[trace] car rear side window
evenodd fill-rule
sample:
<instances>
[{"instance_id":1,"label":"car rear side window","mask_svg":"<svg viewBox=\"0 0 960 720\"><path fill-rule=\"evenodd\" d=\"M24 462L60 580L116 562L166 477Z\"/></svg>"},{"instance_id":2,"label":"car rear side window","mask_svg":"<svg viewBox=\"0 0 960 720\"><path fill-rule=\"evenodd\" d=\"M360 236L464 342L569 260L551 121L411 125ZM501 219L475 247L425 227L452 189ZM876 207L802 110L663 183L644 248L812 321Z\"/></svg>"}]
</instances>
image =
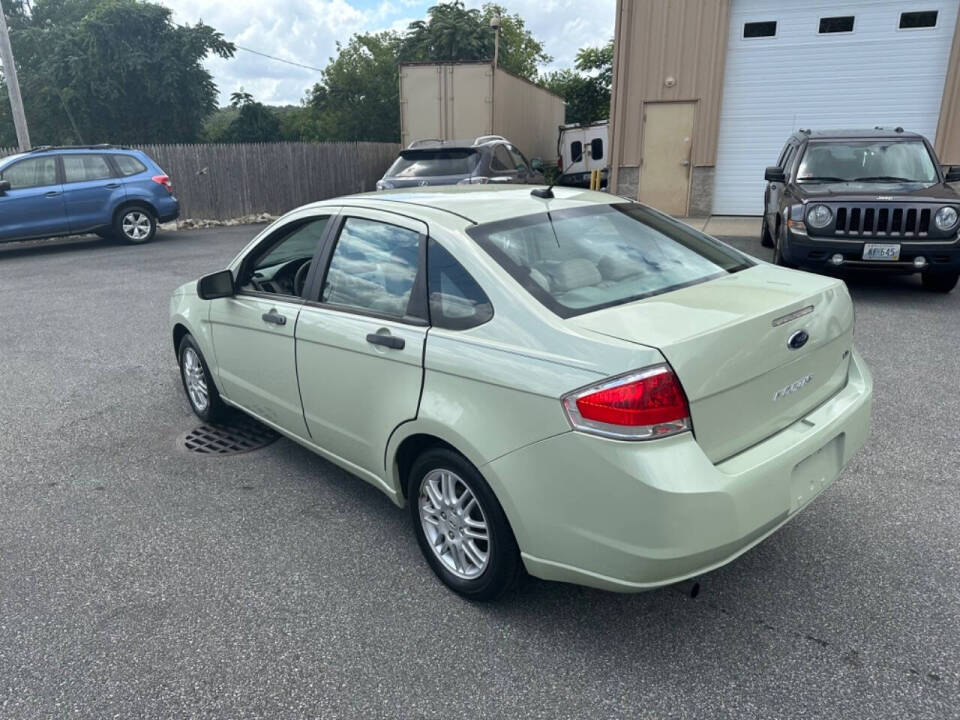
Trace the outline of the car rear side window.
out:
<instances>
[{"instance_id":1,"label":"car rear side window","mask_svg":"<svg viewBox=\"0 0 960 720\"><path fill-rule=\"evenodd\" d=\"M414 230L367 219L352 217L345 220L330 262L321 296L323 303L399 318L407 316L411 298L416 282L419 265L420 234Z\"/></svg>"},{"instance_id":2,"label":"car rear side window","mask_svg":"<svg viewBox=\"0 0 960 720\"><path fill-rule=\"evenodd\" d=\"M56 159L52 156L33 158L20 161L3 170L0 174L0 178L9 181L12 189L19 189L57 184L56 171Z\"/></svg>"},{"instance_id":3,"label":"car rear side window","mask_svg":"<svg viewBox=\"0 0 960 720\"><path fill-rule=\"evenodd\" d=\"M124 176L130 176L144 172L147 170L146 166L133 156L125 155L114 155L113 158L120 172Z\"/></svg>"},{"instance_id":4,"label":"car rear side window","mask_svg":"<svg viewBox=\"0 0 960 720\"><path fill-rule=\"evenodd\" d=\"M80 155L72 154L62 156L65 183L79 182L106 179L113 176L113 172L106 158L101 155Z\"/></svg>"},{"instance_id":5,"label":"car rear side window","mask_svg":"<svg viewBox=\"0 0 960 720\"><path fill-rule=\"evenodd\" d=\"M514 162L504 145L497 145L492 156L490 163L491 170L498 172L509 172L516 169Z\"/></svg>"},{"instance_id":6,"label":"car rear side window","mask_svg":"<svg viewBox=\"0 0 960 720\"><path fill-rule=\"evenodd\" d=\"M476 226L467 231L483 249L532 295L550 310L565 318L607 307L637 300L724 276L751 266L752 261L737 251L641 205L633 203L616 203L553 211Z\"/></svg>"},{"instance_id":7,"label":"car rear side window","mask_svg":"<svg viewBox=\"0 0 960 720\"><path fill-rule=\"evenodd\" d=\"M483 324L493 317L493 308L487 296L475 280L457 260L441 245L431 238L428 245L428 292L431 324L437 327L455 330L464 330Z\"/></svg>"}]
</instances>

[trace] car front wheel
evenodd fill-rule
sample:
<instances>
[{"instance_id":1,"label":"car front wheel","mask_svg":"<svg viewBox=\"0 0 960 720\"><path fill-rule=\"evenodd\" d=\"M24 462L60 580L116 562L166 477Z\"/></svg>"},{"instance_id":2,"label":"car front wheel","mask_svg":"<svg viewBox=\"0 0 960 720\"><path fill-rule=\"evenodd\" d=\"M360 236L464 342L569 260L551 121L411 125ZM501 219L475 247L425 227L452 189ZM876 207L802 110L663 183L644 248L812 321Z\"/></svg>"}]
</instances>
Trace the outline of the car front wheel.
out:
<instances>
[{"instance_id":1,"label":"car front wheel","mask_svg":"<svg viewBox=\"0 0 960 720\"><path fill-rule=\"evenodd\" d=\"M192 410L203 422L213 422L222 418L226 411L226 407L220 397L199 347L191 335L186 334L180 342L178 354L182 383Z\"/></svg>"},{"instance_id":2,"label":"car front wheel","mask_svg":"<svg viewBox=\"0 0 960 720\"><path fill-rule=\"evenodd\" d=\"M134 206L123 209L117 214L114 225L114 234L128 243L135 244L143 244L152 240L156 232L157 225L156 218L150 209L143 206Z\"/></svg>"},{"instance_id":3,"label":"car front wheel","mask_svg":"<svg viewBox=\"0 0 960 720\"><path fill-rule=\"evenodd\" d=\"M764 217L761 228L761 246L771 248L775 246L769 230L766 218Z\"/></svg>"},{"instance_id":4,"label":"car front wheel","mask_svg":"<svg viewBox=\"0 0 960 720\"><path fill-rule=\"evenodd\" d=\"M484 601L495 599L516 583L523 571L517 545L503 510L489 486L477 470L459 454L446 448L436 448L423 453L413 464L408 479L408 496L414 530L425 559L441 580L454 591L471 600Z\"/></svg>"},{"instance_id":5,"label":"car front wheel","mask_svg":"<svg viewBox=\"0 0 960 720\"><path fill-rule=\"evenodd\" d=\"M775 242L773 263L779 266L786 267L793 267L793 265L786 260L783 253L783 249L786 243L786 235L787 233L785 225L780 228Z\"/></svg>"},{"instance_id":6,"label":"car front wheel","mask_svg":"<svg viewBox=\"0 0 960 720\"><path fill-rule=\"evenodd\" d=\"M922 281L924 288L930 291L944 293L949 293L957 284L960 277L960 273L932 273L928 272L922 274Z\"/></svg>"}]
</instances>

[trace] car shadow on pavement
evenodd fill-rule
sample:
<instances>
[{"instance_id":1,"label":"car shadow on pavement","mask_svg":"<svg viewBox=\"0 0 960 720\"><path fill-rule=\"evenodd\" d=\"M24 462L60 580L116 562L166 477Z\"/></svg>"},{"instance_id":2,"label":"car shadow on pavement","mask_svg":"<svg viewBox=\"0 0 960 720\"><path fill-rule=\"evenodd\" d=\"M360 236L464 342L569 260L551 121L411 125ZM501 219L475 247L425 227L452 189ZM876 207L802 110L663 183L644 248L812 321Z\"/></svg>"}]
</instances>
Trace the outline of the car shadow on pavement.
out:
<instances>
[{"instance_id":1,"label":"car shadow on pavement","mask_svg":"<svg viewBox=\"0 0 960 720\"><path fill-rule=\"evenodd\" d=\"M101 238L97 235L87 234L87 235L7 242L0 242L0 262L9 259L24 257L47 255L96 249L123 248L134 249L138 247L112 238ZM187 239L181 233L173 232L158 232L156 236L150 241L149 245L169 243Z\"/></svg>"}]
</instances>

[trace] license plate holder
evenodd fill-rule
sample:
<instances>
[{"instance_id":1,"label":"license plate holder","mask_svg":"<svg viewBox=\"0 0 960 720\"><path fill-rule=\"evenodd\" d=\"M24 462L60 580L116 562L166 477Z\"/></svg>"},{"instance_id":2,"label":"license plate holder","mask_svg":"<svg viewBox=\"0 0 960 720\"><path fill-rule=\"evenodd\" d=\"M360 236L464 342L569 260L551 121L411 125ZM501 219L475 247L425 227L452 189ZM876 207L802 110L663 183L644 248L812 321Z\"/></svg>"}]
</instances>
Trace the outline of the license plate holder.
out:
<instances>
[{"instance_id":1,"label":"license plate holder","mask_svg":"<svg viewBox=\"0 0 960 720\"><path fill-rule=\"evenodd\" d=\"M865 243L863 248L862 259L873 261L899 261L901 244L869 243Z\"/></svg>"}]
</instances>

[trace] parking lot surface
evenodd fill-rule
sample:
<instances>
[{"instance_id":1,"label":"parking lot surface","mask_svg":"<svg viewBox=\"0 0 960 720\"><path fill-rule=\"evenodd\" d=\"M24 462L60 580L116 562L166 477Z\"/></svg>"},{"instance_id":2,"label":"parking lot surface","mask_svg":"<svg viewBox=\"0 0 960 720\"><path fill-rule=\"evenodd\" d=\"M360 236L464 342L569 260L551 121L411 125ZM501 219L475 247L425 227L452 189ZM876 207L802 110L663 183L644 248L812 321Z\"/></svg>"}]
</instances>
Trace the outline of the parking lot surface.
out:
<instances>
[{"instance_id":1,"label":"parking lot surface","mask_svg":"<svg viewBox=\"0 0 960 720\"><path fill-rule=\"evenodd\" d=\"M847 278L856 302L856 343L875 374L874 428L869 442L833 487L781 531L731 564L702 578L696 600L673 588L637 595L619 595L532 579L498 604L472 605L444 589L421 558L406 515L371 487L284 438L252 453L216 458L187 453L177 441L197 423L183 397L167 323L168 295L180 283L224 266L259 228L239 227L160 234L150 246L130 247L90 239L0 246L0 426L0 718L79 717L774 718L949 718L960 711L960 289L947 296L923 292L917 278ZM770 254L752 237L732 243L765 259Z\"/></svg>"}]
</instances>

